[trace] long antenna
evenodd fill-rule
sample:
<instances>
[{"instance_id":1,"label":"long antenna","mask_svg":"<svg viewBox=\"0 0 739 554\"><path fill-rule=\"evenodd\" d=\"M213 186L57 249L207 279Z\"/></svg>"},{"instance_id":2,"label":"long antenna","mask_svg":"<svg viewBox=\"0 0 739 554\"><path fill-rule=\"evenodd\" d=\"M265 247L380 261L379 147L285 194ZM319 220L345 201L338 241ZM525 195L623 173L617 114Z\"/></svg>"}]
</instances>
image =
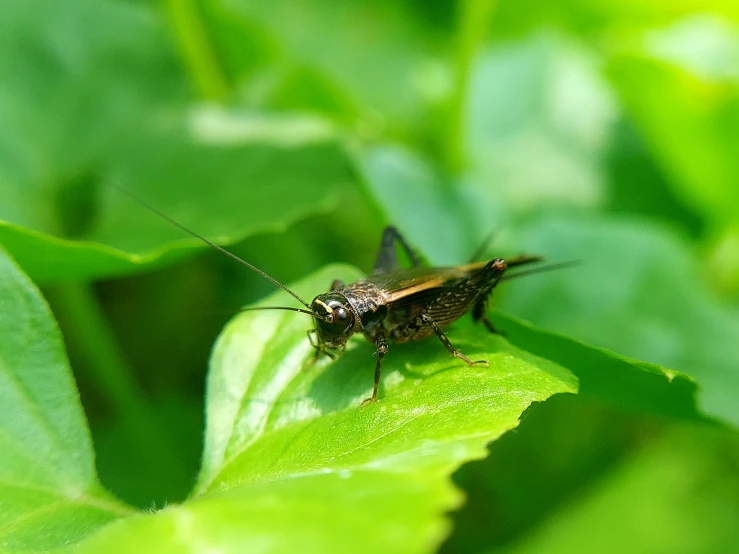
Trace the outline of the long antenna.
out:
<instances>
[{"instance_id":1,"label":"long antenna","mask_svg":"<svg viewBox=\"0 0 739 554\"><path fill-rule=\"evenodd\" d=\"M186 233L200 240L211 247L240 263L274 284L287 292L310 310L311 306L305 302L302 298L286 286L255 266L247 262L231 252L189 229L173 219L124 188L110 181L105 181L106 184L116 189L149 210L158 215L170 223Z\"/></svg>"},{"instance_id":2,"label":"long antenna","mask_svg":"<svg viewBox=\"0 0 739 554\"><path fill-rule=\"evenodd\" d=\"M297 308L290 307L276 306L259 306L257 307L250 307L239 309L237 313L245 312L249 311L270 310L283 310L303 313L315 316L314 312L309 311Z\"/></svg>"}]
</instances>

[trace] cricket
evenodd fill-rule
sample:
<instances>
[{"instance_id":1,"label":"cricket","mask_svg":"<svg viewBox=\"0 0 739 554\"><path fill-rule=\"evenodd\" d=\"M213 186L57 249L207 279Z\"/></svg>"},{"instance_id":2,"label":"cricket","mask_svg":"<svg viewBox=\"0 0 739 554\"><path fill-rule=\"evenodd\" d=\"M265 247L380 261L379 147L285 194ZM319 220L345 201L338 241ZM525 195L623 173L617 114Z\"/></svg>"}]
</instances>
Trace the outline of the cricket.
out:
<instances>
[{"instance_id":1,"label":"cricket","mask_svg":"<svg viewBox=\"0 0 739 554\"><path fill-rule=\"evenodd\" d=\"M541 256L520 256L506 260L499 258L481 262L475 261L489 241L484 242L467 264L449 267L425 267L396 227L390 225L384 229L373 270L367 278L348 285L336 279L331 285L330 291L318 295L309 303L285 285L265 272L208 239L194 232L120 186L109 184L166 221L258 274L295 298L305 309L286 306L269 306L245 308L240 311L265 310L286 310L312 315L314 327L306 332L315 352L308 365L324 355L334 359L343 353L350 337L360 332L377 350L372 396L363 401L362 405L377 402L384 358L388 351L388 344L422 340L435 335L452 356L472 366L489 364L486 360L473 360L454 347L444 332L447 327L469 312L474 322L483 324L493 334L499 333L486 314L487 303L496 284L511 278L569 266L572 262L559 263L506 276L507 269L543 261ZM397 246L403 250L412 267L400 268Z\"/></svg>"}]
</instances>

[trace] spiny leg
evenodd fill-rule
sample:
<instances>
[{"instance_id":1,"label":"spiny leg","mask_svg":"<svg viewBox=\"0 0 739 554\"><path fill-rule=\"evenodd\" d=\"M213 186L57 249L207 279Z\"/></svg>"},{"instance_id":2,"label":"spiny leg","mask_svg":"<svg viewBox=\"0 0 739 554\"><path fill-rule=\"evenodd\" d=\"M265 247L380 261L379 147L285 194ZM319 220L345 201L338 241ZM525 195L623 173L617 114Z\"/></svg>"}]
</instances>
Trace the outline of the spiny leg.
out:
<instances>
[{"instance_id":1,"label":"spiny leg","mask_svg":"<svg viewBox=\"0 0 739 554\"><path fill-rule=\"evenodd\" d=\"M447 349L453 356L464 361L469 365L473 366L480 365L489 366L488 361L483 360L477 361L473 361L458 350L453 346L440 327L435 323L431 317L426 314L421 314L420 318L423 323L430 326Z\"/></svg>"},{"instance_id":2,"label":"spiny leg","mask_svg":"<svg viewBox=\"0 0 739 554\"><path fill-rule=\"evenodd\" d=\"M395 247L396 242L400 244L408 257L413 267L418 267L422 264L405 239L395 226L389 226L384 229L379 249L372 273L374 274L388 272L398 268L398 264L397 253Z\"/></svg>"},{"instance_id":3,"label":"spiny leg","mask_svg":"<svg viewBox=\"0 0 739 554\"><path fill-rule=\"evenodd\" d=\"M383 333L378 331L376 335L376 345L377 359L374 377L374 383L373 392L371 398L365 399L362 403L363 406L369 403L374 403L377 399L381 376L381 368L383 359L388 349L387 339Z\"/></svg>"}]
</instances>

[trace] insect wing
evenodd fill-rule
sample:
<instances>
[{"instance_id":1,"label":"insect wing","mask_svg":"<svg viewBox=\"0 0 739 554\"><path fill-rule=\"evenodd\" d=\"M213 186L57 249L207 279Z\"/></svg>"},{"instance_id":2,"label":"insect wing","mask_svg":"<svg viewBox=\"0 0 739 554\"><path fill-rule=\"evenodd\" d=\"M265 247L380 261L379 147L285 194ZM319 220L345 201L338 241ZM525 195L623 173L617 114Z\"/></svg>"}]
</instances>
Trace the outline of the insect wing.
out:
<instances>
[{"instance_id":1,"label":"insect wing","mask_svg":"<svg viewBox=\"0 0 739 554\"><path fill-rule=\"evenodd\" d=\"M421 313L425 306L432 304L439 295L465 279L474 271L485 264L475 264L474 268L465 266L442 268L419 268L403 269L371 276L367 280L383 291L383 295L388 309L387 316L389 325L393 327L409 321Z\"/></svg>"},{"instance_id":2,"label":"insect wing","mask_svg":"<svg viewBox=\"0 0 739 554\"><path fill-rule=\"evenodd\" d=\"M465 266L434 268L419 268L401 269L394 271L370 276L367 280L382 290L388 303L392 303L413 298L417 295L452 286L468 276L474 271L482 267L484 263Z\"/></svg>"}]
</instances>

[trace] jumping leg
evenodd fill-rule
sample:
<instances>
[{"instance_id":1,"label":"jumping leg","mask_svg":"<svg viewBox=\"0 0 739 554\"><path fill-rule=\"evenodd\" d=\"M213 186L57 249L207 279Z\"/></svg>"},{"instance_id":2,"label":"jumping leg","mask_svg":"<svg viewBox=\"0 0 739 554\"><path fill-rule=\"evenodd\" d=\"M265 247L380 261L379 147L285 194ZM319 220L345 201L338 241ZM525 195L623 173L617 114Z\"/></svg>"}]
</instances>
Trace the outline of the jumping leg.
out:
<instances>
[{"instance_id":1,"label":"jumping leg","mask_svg":"<svg viewBox=\"0 0 739 554\"><path fill-rule=\"evenodd\" d=\"M442 343L453 356L464 361L469 365L473 366L480 365L489 366L488 362L484 360L474 361L467 357L453 346L440 327L435 323L431 317L426 314L422 314L420 317L423 323L430 326L441 341Z\"/></svg>"},{"instance_id":2,"label":"jumping leg","mask_svg":"<svg viewBox=\"0 0 739 554\"><path fill-rule=\"evenodd\" d=\"M389 226L384 229L379 250L372 273L374 274L386 272L394 270L399 267L395 246L396 242L399 243L408 257L413 267L418 267L422 264L405 239L395 226Z\"/></svg>"}]
</instances>

